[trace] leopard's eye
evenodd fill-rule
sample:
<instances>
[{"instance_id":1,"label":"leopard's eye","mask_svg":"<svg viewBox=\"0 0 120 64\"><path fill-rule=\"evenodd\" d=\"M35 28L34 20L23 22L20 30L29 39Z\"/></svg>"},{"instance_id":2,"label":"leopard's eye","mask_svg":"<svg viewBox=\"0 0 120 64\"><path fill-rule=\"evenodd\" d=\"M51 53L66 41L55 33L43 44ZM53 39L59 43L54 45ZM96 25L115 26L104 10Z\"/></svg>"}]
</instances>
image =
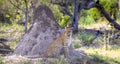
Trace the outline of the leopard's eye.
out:
<instances>
[{"instance_id":1,"label":"leopard's eye","mask_svg":"<svg viewBox=\"0 0 120 64\"><path fill-rule=\"evenodd\" d=\"M68 33L67 36L70 36L70 33Z\"/></svg>"}]
</instances>

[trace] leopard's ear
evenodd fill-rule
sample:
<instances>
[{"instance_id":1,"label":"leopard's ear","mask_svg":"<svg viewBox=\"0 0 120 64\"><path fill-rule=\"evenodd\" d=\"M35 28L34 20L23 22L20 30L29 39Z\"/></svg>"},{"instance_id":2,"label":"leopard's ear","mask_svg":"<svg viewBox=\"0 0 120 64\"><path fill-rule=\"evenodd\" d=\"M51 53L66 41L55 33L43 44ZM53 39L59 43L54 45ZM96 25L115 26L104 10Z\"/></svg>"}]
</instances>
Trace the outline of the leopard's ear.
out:
<instances>
[{"instance_id":1,"label":"leopard's ear","mask_svg":"<svg viewBox=\"0 0 120 64\"><path fill-rule=\"evenodd\" d=\"M68 25L67 23L67 27L71 27Z\"/></svg>"},{"instance_id":2,"label":"leopard's ear","mask_svg":"<svg viewBox=\"0 0 120 64\"><path fill-rule=\"evenodd\" d=\"M65 27L65 31L66 31L71 27Z\"/></svg>"}]
</instances>

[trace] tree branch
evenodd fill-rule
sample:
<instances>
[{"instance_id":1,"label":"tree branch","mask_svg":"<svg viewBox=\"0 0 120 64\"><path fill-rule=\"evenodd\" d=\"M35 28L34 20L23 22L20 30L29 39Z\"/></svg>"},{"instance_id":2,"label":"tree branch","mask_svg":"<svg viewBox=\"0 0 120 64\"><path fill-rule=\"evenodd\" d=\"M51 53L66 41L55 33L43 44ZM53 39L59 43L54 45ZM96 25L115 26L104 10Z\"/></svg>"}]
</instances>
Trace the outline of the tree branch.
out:
<instances>
[{"instance_id":1,"label":"tree branch","mask_svg":"<svg viewBox=\"0 0 120 64\"><path fill-rule=\"evenodd\" d=\"M106 18L116 29L120 30L120 25L119 24L115 22L115 20L111 18L109 14L107 13L102 5L98 3L96 3L96 7Z\"/></svg>"},{"instance_id":2,"label":"tree branch","mask_svg":"<svg viewBox=\"0 0 120 64\"><path fill-rule=\"evenodd\" d=\"M63 7L66 6L66 3L62 2L53 2L55 3L51 2L54 4L56 4Z\"/></svg>"},{"instance_id":3,"label":"tree branch","mask_svg":"<svg viewBox=\"0 0 120 64\"><path fill-rule=\"evenodd\" d=\"M70 16L71 18L73 16L67 8L63 8L62 11L63 14L66 14Z\"/></svg>"},{"instance_id":4,"label":"tree branch","mask_svg":"<svg viewBox=\"0 0 120 64\"><path fill-rule=\"evenodd\" d=\"M28 23L28 4L27 0L24 0L26 8L25 15L25 32L27 32L28 28L27 29Z\"/></svg>"},{"instance_id":5,"label":"tree branch","mask_svg":"<svg viewBox=\"0 0 120 64\"><path fill-rule=\"evenodd\" d=\"M23 12L25 12L23 9L19 8L20 7L16 5L10 0L8 0L12 5Z\"/></svg>"},{"instance_id":6,"label":"tree branch","mask_svg":"<svg viewBox=\"0 0 120 64\"><path fill-rule=\"evenodd\" d=\"M73 4L72 0L67 0L66 2L64 1L58 1L58 0L54 2L52 2L52 0L51 1L52 4L56 4L63 7L66 6L71 6Z\"/></svg>"},{"instance_id":7,"label":"tree branch","mask_svg":"<svg viewBox=\"0 0 120 64\"><path fill-rule=\"evenodd\" d=\"M0 51L5 52L14 52L12 50L6 49L0 49Z\"/></svg>"}]
</instances>

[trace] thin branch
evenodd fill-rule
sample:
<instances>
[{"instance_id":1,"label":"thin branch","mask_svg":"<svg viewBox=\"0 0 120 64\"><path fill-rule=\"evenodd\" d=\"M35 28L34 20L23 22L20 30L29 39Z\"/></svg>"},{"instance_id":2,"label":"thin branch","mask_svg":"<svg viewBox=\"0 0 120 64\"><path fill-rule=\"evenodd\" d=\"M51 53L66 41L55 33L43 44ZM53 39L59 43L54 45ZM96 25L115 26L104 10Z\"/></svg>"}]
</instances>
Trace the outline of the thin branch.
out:
<instances>
[{"instance_id":1,"label":"thin branch","mask_svg":"<svg viewBox=\"0 0 120 64\"><path fill-rule=\"evenodd\" d=\"M64 14L66 14L70 16L71 18L73 16L68 9L64 8L62 10L63 15Z\"/></svg>"},{"instance_id":2,"label":"thin branch","mask_svg":"<svg viewBox=\"0 0 120 64\"><path fill-rule=\"evenodd\" d=\"M23 12L24 12L24 10L20 8L16 5L10 0L8 0L12 5Z\"/></svg>"},{"instance_id":3,"label":"thin branch","mask_svg":"<svg viewBox=\"0 0 120 64\"><path fill-rule=\"evenodd\" d=\"M51 1L52 4L56 4L63 7L68 6L70 6L74 3L70 0L66 1L68 2L65 2L61 1L63 2L58 1L52 2L52 0Z\"/></svg>"},{"instance_id":4,"label":"thin branch","mask_svg":"<svg viewBox=\"0 0 120 64\"><path fill-rule=\"evenodd\" d=\"M56 4L63 7L66 6L66 3L60 2L56 2L52 4Z\"/></svg>"},{"instance_id":5,"label":"thin branch","mask_svg":"<svg viewBox=\"0 0 120 64\"><path fill-rule=\"evenodd\" d=\"M25 15L26 20L25 21L25 32L27 32L28 27L27 29L28 23L28 4L26 0L24 0L26 8Z\"/></svg>"}]
</instances>

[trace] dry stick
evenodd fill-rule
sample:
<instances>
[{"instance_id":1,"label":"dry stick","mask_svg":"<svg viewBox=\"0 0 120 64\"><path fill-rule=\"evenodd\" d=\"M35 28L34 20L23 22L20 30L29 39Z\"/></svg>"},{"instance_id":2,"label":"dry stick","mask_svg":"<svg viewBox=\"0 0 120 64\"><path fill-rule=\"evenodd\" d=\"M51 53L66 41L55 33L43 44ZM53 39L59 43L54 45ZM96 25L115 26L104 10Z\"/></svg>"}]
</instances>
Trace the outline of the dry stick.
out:
<instances>
[{"instance_id":1,"label":"dry stick","mask_svg":"<svg viewBox=\"0 0 120 64\"><path fill-rule=\"evenodd\" d=\"M4 45L4 47L5 47L10 50L11 50L9 46L7 45L2 41L0 41L0 44Z\"/></svg>"},{"instance_id":2,"label":"dry stick","mask_svg":"<svg viewBox=\"0 0 120 64\"><path fill-rule=\"evenodd\" d=\"M0 49L0 51L9 52L14 52L12 50L4 49Z\"/></svg>"}]
</instances>

